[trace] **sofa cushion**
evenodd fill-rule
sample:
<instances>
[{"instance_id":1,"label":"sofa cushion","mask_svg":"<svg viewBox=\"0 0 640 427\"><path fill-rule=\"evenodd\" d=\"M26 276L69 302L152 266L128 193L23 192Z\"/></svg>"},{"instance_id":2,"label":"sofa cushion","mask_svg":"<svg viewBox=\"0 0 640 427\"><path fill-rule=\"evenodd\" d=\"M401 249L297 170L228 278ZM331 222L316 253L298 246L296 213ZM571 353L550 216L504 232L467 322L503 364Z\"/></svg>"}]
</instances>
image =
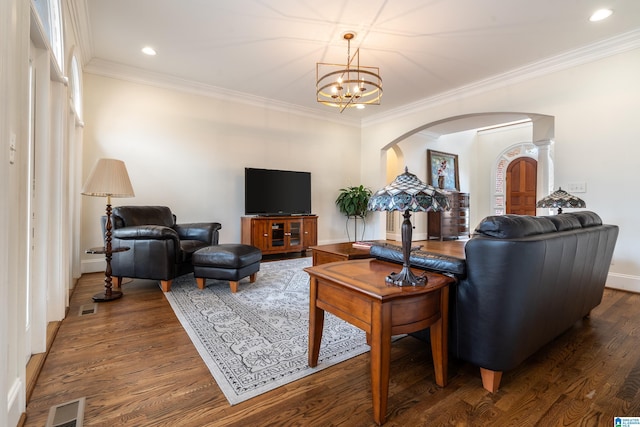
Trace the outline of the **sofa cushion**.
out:
<instances>
[{"instance_id":1,"label":"sofa cushion","mask_svg":"<svg viewBox=\"0 0 640 427\"><path fill-rule=\"evenodd\" d=\"M571 230L578 229L582 228L582 225L578 218L571 214L561 213L563 214L544 216L552 222L553 222L556 227L557 231L566 231Z\"/></svg>"},{"instance_id":2,"label":"sofa cushion","mask_svg":"<svg viewBox=\"0 0 640 427\"><path fill-rule=\"evenodd\" d=\"M580 211L576 212L567 213L566 215L570 215L578 219L581 224L583 228L597 226L602 225L602 221L598 214L594 212L590 211Z\"/></svg>"},{"instance_id":3,"label":"sofa cushion","mask_svg":"<svg viewBox=\"0 0 640 427\"><path fill-rule=\"evenodd\" d=\"M476 233L486 236L503 239L516 238L520 238L557 231L556 226L548 218L523 215L515 215L510 214L498 216L489 216L482 220L475 230Z\"/></svg>"}]
</instances>

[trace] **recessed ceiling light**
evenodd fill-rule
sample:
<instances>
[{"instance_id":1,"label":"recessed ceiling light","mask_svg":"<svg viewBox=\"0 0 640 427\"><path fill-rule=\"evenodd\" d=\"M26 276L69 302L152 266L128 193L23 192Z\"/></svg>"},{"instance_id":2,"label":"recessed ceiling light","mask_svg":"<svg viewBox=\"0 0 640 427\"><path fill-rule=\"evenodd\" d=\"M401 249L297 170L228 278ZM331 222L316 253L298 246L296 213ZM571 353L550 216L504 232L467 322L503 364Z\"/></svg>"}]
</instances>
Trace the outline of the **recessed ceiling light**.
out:
<instances>
[{"instance_id":1,"label":"recessed ceiling light","mask_svg":"<svg viewBox=\"0 0 640 427\"><path fill-rule=\"evenodd\" d=\"M361 104L357 104L356 107L358 109L364 109L365 107L365 105Z\"/></svg>"},{"instance_id":2,"label":"recessed ceiling light","mask_svg":"<svg viewBox=\"0 0 640 427\"><path fill-rule=\"evenodd\" d=\"M613 11L610 9L600 9L593 13L589 19L591 22L595 22L603 20L607 18L612 15Z\"/></svg>"},{"instance_id":3,"label":"recessed ceiling light","mask_svg":"<svg viewBox=\"0 0 640 427\"><path fill-rule=\"evenodd\" d=\"M142 50L143 53L150 56L154 56L156 55L156 51L151 47L147 46L148 47L144 47Z\"/></svg>"}]
</instances>

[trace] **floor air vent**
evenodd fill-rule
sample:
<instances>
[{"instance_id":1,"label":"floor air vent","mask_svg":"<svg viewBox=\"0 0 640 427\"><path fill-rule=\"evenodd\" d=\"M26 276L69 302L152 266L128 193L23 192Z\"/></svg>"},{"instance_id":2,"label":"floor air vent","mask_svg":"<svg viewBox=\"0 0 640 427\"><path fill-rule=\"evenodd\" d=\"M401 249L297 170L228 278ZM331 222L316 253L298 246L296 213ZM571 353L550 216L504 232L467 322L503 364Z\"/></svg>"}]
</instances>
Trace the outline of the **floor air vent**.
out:
<instances>
[{"instance_id":1,"label":"floor air vent","mask_svg":"<svg viewBox=\"0 0 640 427\"><path fill-rule=\"evenodd\" d=\"M85 399L83 396L82 398L51 407L45 427L82 427L83 425L84 410L85 404Z\"/></svg>"},{"instance_id":2,"label":"floor air vent","mask_svg":"<svg viewBox=\"0 0 640 427\"><path fill-rule=\"evenodd\" d=\"M92 304L86 304L81 306L79 312L79 316L89 315L91 314L95 314L97 311L98 306L96 302Z\"/></svg>"}]
</instances>

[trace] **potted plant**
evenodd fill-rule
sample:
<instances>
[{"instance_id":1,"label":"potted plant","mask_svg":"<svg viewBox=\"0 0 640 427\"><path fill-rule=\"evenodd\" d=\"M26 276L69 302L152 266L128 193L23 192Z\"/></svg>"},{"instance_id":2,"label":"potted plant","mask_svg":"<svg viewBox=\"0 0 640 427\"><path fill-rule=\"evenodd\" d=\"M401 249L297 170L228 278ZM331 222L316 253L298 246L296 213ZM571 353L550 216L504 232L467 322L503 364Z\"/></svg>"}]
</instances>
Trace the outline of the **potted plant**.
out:
<instances>
[{"instance_id":1,"label":"potted plant","mask_svg":"<svg viewBox=\"0 0 640 427\"><path fill-rule=\"evenodd\" d=\"M350 218L354 220L354 240L357 240L357 223L358 219L363 220L363 225L362 236L364 236L364 223L365 217L368 212L367 207L369 199L372 195L372 191L362 185L357 186L352 186L340 189L340 192L335 202L341 213L347 216L346 226L348 239L351 240L349 236L349 228L348 226Z\"/></svg>"}]
</instances>

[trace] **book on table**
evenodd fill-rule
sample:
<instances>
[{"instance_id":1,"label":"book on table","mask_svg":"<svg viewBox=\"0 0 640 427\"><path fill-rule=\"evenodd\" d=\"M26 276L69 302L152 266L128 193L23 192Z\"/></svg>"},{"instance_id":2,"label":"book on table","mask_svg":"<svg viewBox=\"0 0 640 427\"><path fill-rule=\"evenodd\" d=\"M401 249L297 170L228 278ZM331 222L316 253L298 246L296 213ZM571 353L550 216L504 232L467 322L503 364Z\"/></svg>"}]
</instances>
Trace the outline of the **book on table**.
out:
<instances>
[{"instance_id":1,"label":"book on table","mask_svg":"<svg viewBox=\"0 0 640 427\"><path fill-rule=\"evenodd\" d=\"M368 241L357 241L352 243L352 247L354 248L363 249L370 249L374 244L374 242Z\"/></svg>"}]
</instances>

